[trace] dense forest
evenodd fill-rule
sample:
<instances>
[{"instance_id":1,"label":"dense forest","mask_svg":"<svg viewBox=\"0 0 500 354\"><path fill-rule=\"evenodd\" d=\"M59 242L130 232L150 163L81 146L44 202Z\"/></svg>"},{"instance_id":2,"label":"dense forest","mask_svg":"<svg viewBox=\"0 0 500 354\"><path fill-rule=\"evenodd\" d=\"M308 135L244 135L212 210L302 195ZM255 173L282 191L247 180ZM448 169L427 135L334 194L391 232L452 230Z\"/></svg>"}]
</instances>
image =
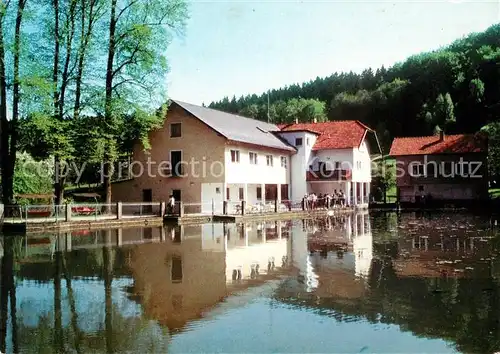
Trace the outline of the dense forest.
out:
<instances>
[{"instance_id":1,"label":"dense forest","mask_svg":"<svg viewBox=\"0 0 500 354\"><path fill-rule=\"evenodd\" d=\"M434 51L415 55L389 68L367 69L360 73L335 73L330 76L269 91L260 95L253 94L238 99L226 97L220 101L210 103L210 107L278 123L291 122L297 117L300 121L311 121L314 117L318 120L359 120L376 130L386 154L393 138L397 136L415 136L432 134L438 126L447 133L473 133L493 122L497 122L500 109L500 23L481 33L474 33L447 46ZM489 130L498 130L493 125Z\"/></svg>"}]
</instances>

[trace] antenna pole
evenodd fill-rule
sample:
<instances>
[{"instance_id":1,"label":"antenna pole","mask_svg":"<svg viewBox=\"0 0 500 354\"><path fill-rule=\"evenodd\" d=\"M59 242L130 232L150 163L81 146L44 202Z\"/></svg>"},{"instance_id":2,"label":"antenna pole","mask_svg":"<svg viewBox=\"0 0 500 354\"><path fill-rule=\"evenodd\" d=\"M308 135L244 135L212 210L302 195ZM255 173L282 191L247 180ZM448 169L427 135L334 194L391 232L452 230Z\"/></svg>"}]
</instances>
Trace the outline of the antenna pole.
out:
<instances>
[{"instance_id":1,"label":"antenna pole","mask_svg":"<svg viewBox=\"0 0 500 354\"><path fill-rule=\"evenodd\" d=\"M270 104L269 91L268 89L267 96L267 118L269 124L270 121Z\"/></svg>"}]
</instances>

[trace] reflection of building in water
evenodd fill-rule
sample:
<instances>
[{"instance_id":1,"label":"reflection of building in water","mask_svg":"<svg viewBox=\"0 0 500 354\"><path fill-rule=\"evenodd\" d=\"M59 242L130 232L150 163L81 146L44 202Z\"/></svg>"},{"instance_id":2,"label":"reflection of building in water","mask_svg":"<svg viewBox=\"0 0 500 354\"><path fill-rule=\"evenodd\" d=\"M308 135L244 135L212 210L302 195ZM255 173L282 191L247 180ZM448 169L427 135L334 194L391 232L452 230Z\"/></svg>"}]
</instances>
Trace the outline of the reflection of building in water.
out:
<instances>
[{"instance_id":1,"label":"reflection of building in water","mask_svg":"<svg viewBox=\"0 0 500 354\"><path fill-rule=\"evenodd\" d=\"M233 283L234 281L248 278L252 279L256 279L258 275L271 272L277 269L285 266L288 260L288 239L282 237L282 231L285 224L280 221L274 221L249 224L220 224L204 225L202 235L202 246L203 250L219 250L225 252L226 268L226 277L227 281Z\"/></svg>"},{"instance_id":2,"label":"reflection of building in water","mask_svg":"<svg viewBox=\"0 0 500 354\"><path fill-rule=\"evenodd\" d=\"M396 233L394 242L396 250L392 257L392 264L398 277L425 277L429 278L440 277L449 277L458 278L471 275L464 270L473 270L477 271L486 264L480 260L489 257L491 245L487 242L489 237L480 233L477 228L472 230L466 228L469 222L465 216L462 220L453 219L449 220L449 224L445 226L436 223L431 219L419 219L416 214L406 214L406 220L400 224L401 232ZM460 218L459 214L456 218Z\"/></svg>"},{"instance_id":3,"label":"reflection of building in water","mask_svg":"<svg viewBox=\"0 0 500 354\"><path fill-rule=\"evenodd\" d=\"M305 222L302 228L293 229L293 256L294 264L299 270L298 282L303 284L297 291L313 292L318 297L359 297L366 291L365 280L369 274L372 258L372 236L368 211L358 213L339 218L332 217L321 220L312 220Z\"/></svg>"},{"instance_id":4,"label":"reflection of building in water","mask_svg":"<svg viewBox=\"0 0 500 354\"><path fill-rule=\"evenodd\" d=\"M24 252L27 257L36 253L36 260L40 261L42 253L49 263L53 252L70 251L83 257L89 249L102 250L104 245L113 246L114 258L114 277L132 277L133 287L129 289L130 297L140 303L146 316L155 319L172 329L182 329L188 321L200 318L232 293L273 280L281 279L282 275L295 274L303 289L320 294L353 294L353 288L363 291L363 283L355 280L355 273L363 274L368 271L371 254L368 216L367 212L343 219L328 218L309 223L300 221L288 222L279 221L242 224L215 224L110 230L106 232L90 232L82 234L66 234L29 238L25 245L31 252ZM82 271L79 276L100 276L100 267L89 268ZM34 263L30 269L23 261L22 274L30 279L31 269L38 266ZM342 246L330 250L331 244L337 244ZM235 304L241 304L243 298L239 297Z\"/></svg>"},{"instance_id":5,"label":"reflection of building in water","mask_svg":"<svg viewBox=\"0 0 500 354\"><path fill-rule=\"evenodd\" d=\"M278 275L286 264L289 245L288 239L282 237L282 222L265 223L240 225L211 224L192 226L177 226L164 229L165 242L136 245L127 249L130 269L134 280L134 291L142 304L146 314L173 329L180 329L189 321L203 316L203 314L221 301L233 291L259 284ZM153 238L160 233L159 229L153 229Z\"/></svg>"}]
</instances>

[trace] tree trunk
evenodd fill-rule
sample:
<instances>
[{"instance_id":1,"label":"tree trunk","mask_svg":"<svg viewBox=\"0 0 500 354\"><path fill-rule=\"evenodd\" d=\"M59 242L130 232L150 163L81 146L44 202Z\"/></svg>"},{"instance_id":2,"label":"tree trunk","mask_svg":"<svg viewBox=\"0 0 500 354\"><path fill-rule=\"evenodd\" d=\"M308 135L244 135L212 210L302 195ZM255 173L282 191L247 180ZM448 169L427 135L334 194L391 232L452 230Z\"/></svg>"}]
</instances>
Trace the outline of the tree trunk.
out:
<instances>
[{"instance_id":1,"label":"tree trunk","mask_svg":"<svg viewBox=\"0 0 500 354\"><path fill-rule=\"evenodd\" d=\"M77 72L75 78L75 86L74 119L75 121L79 119L81 104L81 87L86 53L92 33L96 14L94 13L95 5L95 1L93 0L88 3L88 19L86 19L86 14L87 0L81 0L81 32L80 34L81 38L78 52L77 67Z\"/></svg>"},{"instance_id":2,"label":"tree trunk","mask_svg":"<svg viewBox=\"0 0 500 354\"><path fill-rule=\"evenodd\" d=\"M105 86L105 125L110 124L112 119L112 110L114 67L115 47L116 17L117 0L111 0L111 10L109 28L109 36L108 53ZM104 187L106 196L105 201L106 204L111 204L112 196L110 170L111 172L111 156L105 153L104 160L104 167L102 173L104 173Z\"/></svg>"},{"instance_id":3,"label":"tree trunk","mask_svg":"<svg viewBox=\"0 0 500 354\"><path fill-rule=\"evenodd\" d=\"M10 124L7 118L7 104L6 81L5 54L3 27L3 22L6 9L0 14L0 119L2 127L2 133L0 147L2 178L2 202L7 205L12 202L13 193L10 180L12 179L10 168L9 143L10 133ZM3 0L1 5L5 5Z\"/></svg>"},{"instance_id":4,"label":"tree trunk","mask_svg":"<svg viewBox=\"0 0 500 354\"><path fill-rule=\"evenodd\" d=\"M63 68L61 84L61 88L58 105L59 105L59 112L58 116L61 121L64 117L64 113L65 97L66 90L69 80L69 66L71 61L72 47L74 34L75 22L75 15L77 0L72 0L70 6L69 13L69 17L66 24L69 28L66 38L66 54Z\"/></svg>"},{"instance_id":5,"label":"tree trunk","mask_svg":"<svg viewBox=\"0 0 500 354\"><path fill-rule=\"evenodd\" d=\"M54 44L53 81L53 110L54 108L53 118L57 119L59 111L59 97L58 88L59 66L59 52L60 48L59 37L59 0L53 0L54 16ZM56 155L54 161L55 174L54 175L55 180L54 183L54 192L56 197L55 199L56 205L60 205L62 201L61 197L62 191L61 192L60 173L60 166L61 164L60 157Z\"/></svg>"},{"instance_id":6,"label":"tree trunk","mask_svg":"<svg viewBox=\"0 0 500 354\"><path fill-rule=\"evenodd\" d=\"M16 160L18 133L19 107L20 99L20 79L19 75L20 57L20 51L21 27L25 5L27 0L19 0L18 5L15 26L15 33L13 55L13 66L14 64L13 73L14 77L13 84L13 93L12 116L10 124L10 147L8 153L8 165L5 182L8 193L8 197L11 201L13 198L13 183Z\"/></svg>"}]
</instances>

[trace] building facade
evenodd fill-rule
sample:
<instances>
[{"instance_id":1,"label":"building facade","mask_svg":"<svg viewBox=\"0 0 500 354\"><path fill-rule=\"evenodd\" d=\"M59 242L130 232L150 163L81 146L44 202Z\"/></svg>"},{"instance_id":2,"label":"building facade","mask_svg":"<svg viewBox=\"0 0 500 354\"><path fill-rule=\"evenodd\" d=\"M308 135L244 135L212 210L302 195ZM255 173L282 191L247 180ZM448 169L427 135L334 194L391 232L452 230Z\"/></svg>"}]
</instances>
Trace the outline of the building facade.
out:
<instances>
[{"instance_id":1,"label":"building facade","mask_svg":"<svg viewBox=\"0 0 500 354\"><path fill-rule=\"evenodd\" d=\"M300 124L281 126L178 101L172 101L163 127L150 133L151 150L146 151L141 144L135 144L129 178L112 184L113 201L135 202L166 201L171 194L189 210L204 213L213 212L222 213L223 201L227 201L230 208L238 208L244 199L248 208L264 207L274 201L299 203L307 193L331 193L335 190L344 190L348 204L366 205L370 189L371 173L370 156L366 136L370 129L358 122L352 121Z\"/></svg>"},{"instance_id":2,"label":"building facade","mask_svg":"<svg viewBox=\"0 0 500 354\"><path fill-rule=\"evenodd\" d=\"M448 202L455 202L488 199L487 158L487 140L482 134L468 135L446 135L442 132L434 136L399 138L394 139L389 156L396 158L396 179L398 200L402 203L418 203L425 200Z\"/></svg>"},{"instance_id":3,"label":"building facade","mask_svg":"<svg viewBox=\"0 0 500 354\"><path fill-rule=\"evenodd\" d=\"M367 206L369 201L370 185L372 176L370 151L367 137L376 133L358 121L332 121L319 123L300 123L280 126L281 130L280 135L291 145L296 147L297 153L291 157L292 161L291 193L294 200L306 194L312 193L321 194L330 194L335 191L343 191L346 197L346 203L350 205Z\"/></svg>"}]
</instances>

